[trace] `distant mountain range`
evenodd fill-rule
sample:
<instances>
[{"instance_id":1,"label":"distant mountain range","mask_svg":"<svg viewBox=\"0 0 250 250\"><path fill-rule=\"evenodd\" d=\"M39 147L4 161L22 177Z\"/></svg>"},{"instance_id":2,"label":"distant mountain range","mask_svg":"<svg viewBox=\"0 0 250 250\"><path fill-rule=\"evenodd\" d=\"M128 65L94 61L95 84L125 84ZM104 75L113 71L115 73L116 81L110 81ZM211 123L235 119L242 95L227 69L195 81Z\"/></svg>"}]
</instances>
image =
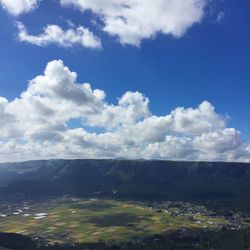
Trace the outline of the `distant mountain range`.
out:
<instances>
[{"instance_id":1,"label":"distant mountain range","mask_svg":"<svg viewBox=\"0 0 250 250\"><path fill-rule=\"evenodd\" d=\"M85 197L96 196L118 198L153 201L154 200L180 200L204 203L211 203L223 206L248 210L250 207L250 164L242 163L200 162L149 161L143 160L50 160L46 161L33 161L17 163L8 163L0 164L0 195L18 194L42 196L45 195L60 195L65 194L76 195Z\"/></svg>"}]
</instances>

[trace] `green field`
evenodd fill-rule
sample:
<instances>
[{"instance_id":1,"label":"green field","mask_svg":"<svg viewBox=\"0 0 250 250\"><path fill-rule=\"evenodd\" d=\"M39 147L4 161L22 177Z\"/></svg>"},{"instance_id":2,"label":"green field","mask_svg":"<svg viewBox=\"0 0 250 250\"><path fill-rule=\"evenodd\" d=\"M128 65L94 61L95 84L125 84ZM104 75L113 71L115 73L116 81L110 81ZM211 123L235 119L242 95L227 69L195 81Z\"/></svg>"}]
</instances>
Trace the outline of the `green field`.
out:
<instances>
[{"instance_id":1,"label":"green field","mask_svg":"<svg viewBox=\"0 0 250 250\"><path fill-rule=\"evenodd\" d=\"M68 242L94 242L108 240L124 241L143 236L147 236L171 232L177 229L184 228L206 228L211 229L220 228L229 222L222 218L209 217L208 215L198 214L191 216L184 215L175 217L171 215L173 211L178 211L178 208L173 207L166 210L160 211L156 208L149 207L143 203L124 201L85 199L69 199L67 200L58 200L45 207L36 206L36 209L32 208L25 215L23 212L17 215L11 215L5 218L0 218L0 231L18 233L35 237L43 237L52 243L57 242L63 243ZM38 213L48 213L44 216L39 217Z\"/></svg>"}]
</instances>

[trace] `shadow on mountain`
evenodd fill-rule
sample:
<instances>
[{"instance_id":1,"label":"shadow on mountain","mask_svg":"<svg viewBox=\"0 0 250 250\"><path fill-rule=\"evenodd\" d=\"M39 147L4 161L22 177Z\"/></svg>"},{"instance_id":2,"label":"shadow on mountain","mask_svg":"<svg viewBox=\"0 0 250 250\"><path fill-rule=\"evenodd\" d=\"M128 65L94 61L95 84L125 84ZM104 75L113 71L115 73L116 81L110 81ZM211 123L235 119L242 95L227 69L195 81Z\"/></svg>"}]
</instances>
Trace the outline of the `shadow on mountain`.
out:
<instances>
[{"instance_id":1,"label":"shadow on mountain","mask_svg":"<svg viewBox=\"0 0 250 250\"><path fill-rule=\"evenodd\" d=\"M196 202L208 206L214 206L239 209L250 211L250 164L239 163L203 162L182 162L160 161L146 161L140 160L136 161L116 160L53 160L49 161L37 161L18 163L0 164L1 173L9 178L5 181L5 187L0 188L0 195L20 194L37 196L56 195L63 195L67 194L84 197L104 197L124 199L151 201L156 200L180 200L190 202Z\"/></svg>"}]
</instances>

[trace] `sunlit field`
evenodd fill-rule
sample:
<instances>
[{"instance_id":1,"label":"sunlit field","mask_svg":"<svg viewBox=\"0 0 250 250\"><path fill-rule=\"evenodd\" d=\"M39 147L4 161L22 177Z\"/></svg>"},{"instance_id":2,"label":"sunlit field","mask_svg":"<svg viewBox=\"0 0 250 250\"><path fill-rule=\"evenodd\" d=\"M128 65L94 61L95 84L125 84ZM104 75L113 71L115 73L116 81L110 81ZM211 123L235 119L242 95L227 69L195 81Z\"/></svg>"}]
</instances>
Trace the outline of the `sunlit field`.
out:
<instances>
[{"instance_id":1,"label":"sunlit field","mask_svg":"<svg viewBox=\"0 0 250 250\"><path fill-rule=\"evenodd\" d=\"M89 242L105 241L107 240L124 241L146 236L171 232L180 229L191 228L196 229L213 230L220 229L222 226L231 223L224 218L220 218L215 216L209 216L209 212L204 214L200 213L180 215L178 214L179 208L174 206L167 209L160 209L155 206L151 206L145 203L99 199L81 199L69 198L67 199L57 199L56 201L50 202L45 206L26 207L26 210L21 210L5 217L0 218L0 231L5 232L19 233L28 236L45 238L52 243L78 242L82 243Z\"/></svg>"}]
</instances>

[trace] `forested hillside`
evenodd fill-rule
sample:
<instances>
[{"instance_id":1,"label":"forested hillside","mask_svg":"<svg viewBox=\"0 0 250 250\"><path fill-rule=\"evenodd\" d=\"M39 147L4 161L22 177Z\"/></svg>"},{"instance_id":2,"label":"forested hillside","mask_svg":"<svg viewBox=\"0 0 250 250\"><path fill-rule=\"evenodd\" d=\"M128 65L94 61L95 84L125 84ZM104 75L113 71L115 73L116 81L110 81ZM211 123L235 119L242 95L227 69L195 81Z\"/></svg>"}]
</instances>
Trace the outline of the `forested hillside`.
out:
<instances>
[{"instance_id":1,"label":"forested hillside","mask_svg":"<svg viewBox=\"0 0 250 250\"><path fill-rule=\"evenodd\" d=\"M210 202L223 204L228 207L234 207L244 209L250 208L250 164L237 163L205 162L185 162L163 161L152 161L136 160L132 161L124 160L52 160L48 161L34 161L19 163L8 163L0 165L0 178L1 194L15 194L19 193L27 195L54 195L69 194L83 196L100 196L132 199L139 200L174 200L195 201L208 203Z\"/></svg>"}]
</instances>

